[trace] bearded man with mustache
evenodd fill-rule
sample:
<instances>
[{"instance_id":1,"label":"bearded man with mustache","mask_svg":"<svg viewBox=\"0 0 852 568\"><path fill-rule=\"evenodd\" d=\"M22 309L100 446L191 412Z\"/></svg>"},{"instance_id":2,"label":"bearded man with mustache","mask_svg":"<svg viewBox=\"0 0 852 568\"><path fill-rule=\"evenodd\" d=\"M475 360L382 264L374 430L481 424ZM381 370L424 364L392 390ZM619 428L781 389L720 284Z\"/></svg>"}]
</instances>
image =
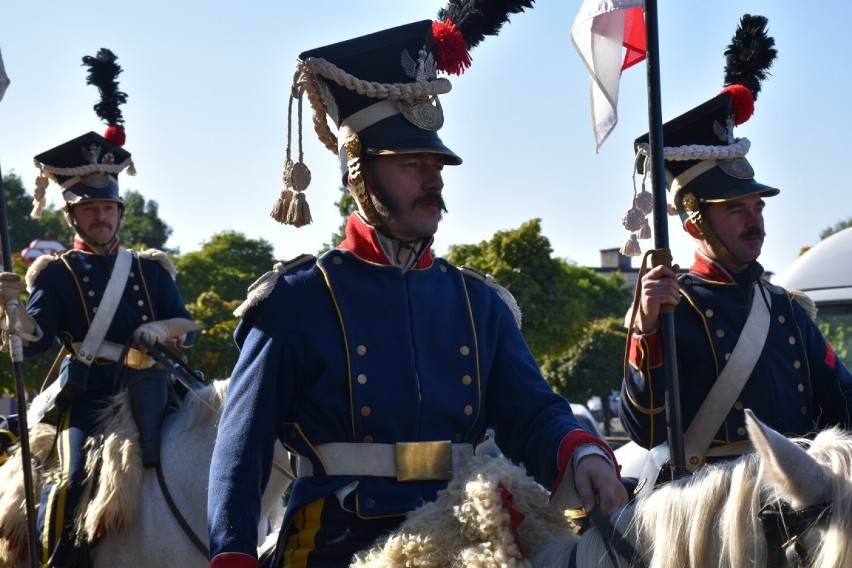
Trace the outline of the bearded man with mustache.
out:
<instances>
[{"instance_id":1,"label":"bearded man with mustache","mask_svg":"<svg viewBox=\"0 0 852 568\"><path fill-rule=\"evenodd\" d=\"M633 441L649 450L667 441L665 382L659 320L662 307L674 308L674 337L687 466L692 471L708 461L728 459L751 449L745 427L745 409L751 409L765 424L788 435L802 436L830 426L852 427L852 378L812 320L813 302L801 294L770 284L758 259L765 239L764 213L765 199L777 195L779 190L754 181L754 172L744 156L748 146L732 135L735 111L731 93L724 92L663 126L667 188L684 230L693 238L696 248L693 265L681 275L678 266L653 266L639 280L629 331L620 413L625 430ZM669 159L688 146L694 159ZM637 151L642 153L647 135L636 140ZM717 397L725 388L731 394ZM727 386L714 389L718 382Z\"/></svg>"}]
</instances>

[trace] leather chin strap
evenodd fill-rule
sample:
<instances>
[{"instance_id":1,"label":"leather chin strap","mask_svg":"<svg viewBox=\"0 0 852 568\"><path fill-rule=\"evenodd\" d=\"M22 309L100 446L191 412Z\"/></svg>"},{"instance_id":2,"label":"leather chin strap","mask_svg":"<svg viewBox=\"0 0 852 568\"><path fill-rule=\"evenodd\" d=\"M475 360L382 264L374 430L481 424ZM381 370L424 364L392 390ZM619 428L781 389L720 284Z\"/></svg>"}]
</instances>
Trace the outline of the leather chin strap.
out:
<instances>
[{"instance_id":1,"label":"leather chin strap","mask_svg":"<svg viewBox=\"0 0 852 568\"><path fill-rule=\"evenodd\" d=\"M703 239L710 245L716 254L717 258L722 264L735 266L746 264L746 261L742 260L732 253L713 230L707 220L703 217L699 201L692 193L686 193L682 199L682 206L683 208Z\"/></svg>"}]
</instances>

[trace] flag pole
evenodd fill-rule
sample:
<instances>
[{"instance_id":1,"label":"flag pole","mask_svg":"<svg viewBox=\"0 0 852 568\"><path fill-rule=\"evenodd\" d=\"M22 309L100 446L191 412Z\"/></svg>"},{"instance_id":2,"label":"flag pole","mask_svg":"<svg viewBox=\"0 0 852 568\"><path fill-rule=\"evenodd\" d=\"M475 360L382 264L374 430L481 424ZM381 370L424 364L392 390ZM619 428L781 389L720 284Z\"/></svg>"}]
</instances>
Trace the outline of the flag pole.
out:
<instances>
[{"instance_id":1,"label":"flag pole","mask_svg":"<svg viewBox=\"0 0 852 568\"><path fill-rule=\"evenodd\" d=\"M31 466L32 462L29 443L29 429L27 419L27 393L24 379L23 358L23 344L20 336L10 332L9 336L10 352L15 382L15 389L19 428L19 442L23 476L28 535L30 565L34 568L38 568L39 560L34 497L34 486ZM2 239L2 250L3 270L11 272L11 265L12 259L5 192L2 174L0 169L0 239ZM17 316L15 312L19 308L17 300L6 305L6 309L9 313L9 320L14 322Z\"/></svg>"},{"instance_id":2,"label":"flag pole","mask_svg":"<svg viewBox=\"0 0 852 568\"><path fill-rule=\"evenodd\" d=\"M654 223L655 247L666 259L657 262L671 266L671 254L669 247L668 222L662 125L657 0L645 0L645 17L647 58L646 62L647 74L649 125L649 139L652 189L654 197L653 219ZM686 473L677 360L674 341L675 335L673 312L673 306L663 306L660 317L660 326L663 351L663 367L666 388L665 399L668 440L673 479Z\"/></svg>"}]
</instances>

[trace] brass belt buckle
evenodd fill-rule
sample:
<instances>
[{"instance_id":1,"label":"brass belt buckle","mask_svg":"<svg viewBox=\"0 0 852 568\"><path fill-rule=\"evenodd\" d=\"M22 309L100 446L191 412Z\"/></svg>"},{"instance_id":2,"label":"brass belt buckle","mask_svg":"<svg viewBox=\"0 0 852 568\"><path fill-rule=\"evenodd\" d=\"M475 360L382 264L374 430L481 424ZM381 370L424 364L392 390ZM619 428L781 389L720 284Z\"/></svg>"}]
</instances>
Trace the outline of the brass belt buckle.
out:
<instances>
[{"instance_id":1,"label":"brass belt buckle","mask_svg":"<svg viewBox=\"0 0 852 568\"><path fill-rule=\"evenodd\" d=\"M431 442L401 442L395 444L396 458L397 480L402 481L448 480L452 478L453 469L452 444L448 441L433 441Z\"/></svg>"}]
</instances>

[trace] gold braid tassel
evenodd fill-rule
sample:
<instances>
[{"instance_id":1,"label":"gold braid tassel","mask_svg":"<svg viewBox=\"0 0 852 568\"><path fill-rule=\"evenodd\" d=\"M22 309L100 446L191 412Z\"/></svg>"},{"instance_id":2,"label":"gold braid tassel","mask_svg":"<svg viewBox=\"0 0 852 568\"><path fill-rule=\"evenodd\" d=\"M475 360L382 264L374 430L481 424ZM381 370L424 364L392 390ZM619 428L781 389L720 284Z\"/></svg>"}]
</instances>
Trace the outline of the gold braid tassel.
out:
<instances>
[{"instance_id":1,"label":"gold braid tassel","mask_svg":"<svg viewBox=\"0 0 852 568\"><path fill-rule=\"evenodd\" d=\"M37 219L41 218L46 202L46 189L49 184L48 178L42 173L36 178L33 204L33 208L30 214L32 218Z\"/></svg>"}]
</instances>

